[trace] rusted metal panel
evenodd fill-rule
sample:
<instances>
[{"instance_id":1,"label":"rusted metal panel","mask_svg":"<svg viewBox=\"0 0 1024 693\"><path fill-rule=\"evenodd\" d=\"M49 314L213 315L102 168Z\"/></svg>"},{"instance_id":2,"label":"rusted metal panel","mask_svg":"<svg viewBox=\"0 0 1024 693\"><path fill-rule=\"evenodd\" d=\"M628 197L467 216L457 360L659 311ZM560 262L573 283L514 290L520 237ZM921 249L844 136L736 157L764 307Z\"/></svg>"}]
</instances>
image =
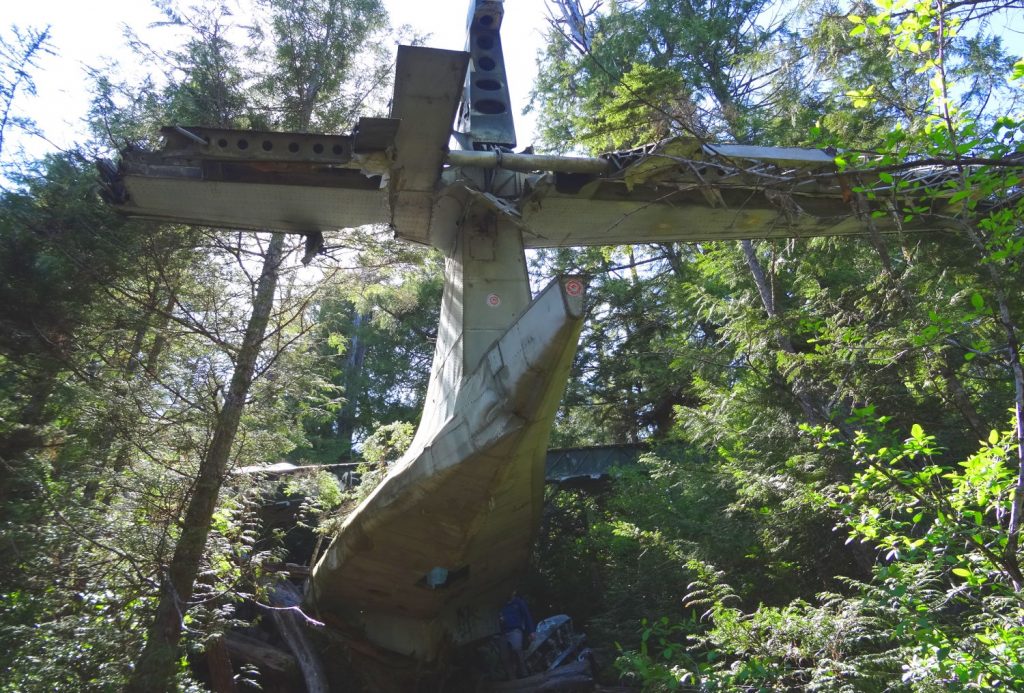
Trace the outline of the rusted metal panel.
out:
<instances>
[{"instance_id":1,"label":"rusted metal panel","mask_svg":"<svg viewBox=\"0 0 1024 693\"><path fill-rule=\"evenodd\" d=\"M262 230L291 231L305 233L387 222L390 217L386 192L382 187L390 165L388 127L393 131L395 123L385 118L371 122L376 145L387 145L382 149L354 151L358 137L229 130L212 128L164 127L165 145L159 152L124 152L116 180L107 183L117 189L116 199L126 214L174 222Z\"/></svg>"},{"instance_id":2,"label":"rusted metal panel","mask_svg":"<svg viewBox=\"0 0 1024 693\"><path fill-rule=\"evenodd\" d=\"M118 185L128 192L124 211L139 216L227 227L310 232L392 221L400 237L449 250L454 226L467 203L483 204L524 232L526 248L853 234L867 231L848 183L835 172L831 157L822 150L705 144L679 137L650 148L610 154L602 159L521 155L493 152L453 152L451 158L460 165L445 171L440 185L456 91L456 77L465 64L465 53L412 48L401 53L395 112L405 119L364 119L355 136L324 136L295 133L265 133L199 128L166 128L167 145L160 153L126 152ZM939 216L918 215L908 222L886 214L873 221L878 232L925 230L942 223ZM502 191L479 190L488 179L475 175L474 163L501 171ZM435 70L448 77L448 89L438 96L420 82ZM548 168L565 170L536 176L505 170L506 159L509 169ZM877 206L893 193L879 189ZM941 212L942 199L927 202ZM872 179L857 182L871 188Z\"/></svg>"},{"instance_id":3,"label":"rusted metal panel","mask_svg":"<svg viewBox=\"0 0 1024 693\"><path fill-rule=\"evenodd\" d=\"M688 242L759 238L834 236L867 233L867 221L859 216L852 203L844 198L839 190L818 196L785 193L756 187L719 187L711 191L701 186L639 185L630 190L620 181L597 181L594 185L582 187L578 193L560 192L552 184L535 189L520 204L525 246L529 248L671 242ZM908 221L889 214L873 219L874 226L881 233L938 229L943 227L942 217L925 215Z\"/></svg>"}]
</instances>

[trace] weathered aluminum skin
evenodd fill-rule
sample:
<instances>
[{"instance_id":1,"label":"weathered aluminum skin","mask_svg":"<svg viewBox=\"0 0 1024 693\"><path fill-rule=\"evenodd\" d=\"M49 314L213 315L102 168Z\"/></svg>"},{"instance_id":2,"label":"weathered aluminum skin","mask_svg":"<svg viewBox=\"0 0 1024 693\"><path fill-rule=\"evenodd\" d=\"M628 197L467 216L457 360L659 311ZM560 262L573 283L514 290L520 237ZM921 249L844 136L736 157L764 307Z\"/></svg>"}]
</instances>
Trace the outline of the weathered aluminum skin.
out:
<instances>
[{"instance_id":1,"label":"weathered aluminum skin","mask_svg":"<svg viewBox=\"0 0 1024 693\"><path fill-rule=\"evenodd\" d=\"M496 615L524 564L540 518L544 479L544 464L550 428L570 370L583 318L582 283L576 277L553 281L486 352L468 377L458 379L442 409L451 412L440 421L425 416L415 443L376 490L350 515L312 574L309 604L318 611L344 615L360 626L371 641L391 650L429 661L445 642L470 642L495 632ZM435 567L459 576L449 585L432 590L424 578ZM450 371L439 367L434 377L446 380Z\"/></svg>"},{"instance_id":2,"label":"weathered aluminum skin","mask_svg":"<svg viewBox=\"0 0 1024 693\"><path fill-rule=\"evenodd\" d=\"M390 201L392 214L390 222L398 236L414 242L426 244L430 242L429 233L436 190L452 133L452 126L461 97L469 56L463 52L401 46L398 53L392 117L402 119L395 141L394 163L391 168Z\"/></svg>"},{"instance_id":3,"label":"weathered aluminum skin","mask_svg":"<svg viewBox=\"0 0 1024 693\"><path fill-rule=\"evenodd\" d=\"M386 223L391 218L386 190L360 190L260 183L238 183L192 179L152 178L141 172L128 178L131 203L125 206L125 211L134 216L171 222L256 230L274 230L304 233L375 224Z\"/></svg>"},{"instance_id":4,"label":"weathered aluminum skin","mask_svg":"<svg viewBox=\"0 0 1024 693\"><path fill-rule=\"evenodd\" d=\"M437 126L446 119L451 100L434 103L434 111L417 106L407 108L430 116L405 117L391 145L376 151L357 152L344 162L264 160L255 155L234 161L196 150L125 154L121 182L126 192L122 207L128 214L189 223L302 232L331 231L361 224L390 223L399 238L445 249L466 199L486 197L523 231L525 248L864 234L872 227L877 233L944 229L944 199L916 198L911 190L898 195L877 180L849 179L836 172L829 156L820 150L706 145L682 138L665 142L639 158L631 152L607 154L607 172L597 174L601 159L500 154L489 152L454 153L452 159L460 162L480 161L480 167L466 165L442 169L449 130ZM428 62L450 75L461 61L447 51ZM912 218L904 219L901 210L909 204L919 208ZM397 103L418 105L425 97L414 94ZM528 173L531 167L563 168L547 173ZM875 199L869 203L854 188L870 190Z\"/></svg>"}]
</instances>

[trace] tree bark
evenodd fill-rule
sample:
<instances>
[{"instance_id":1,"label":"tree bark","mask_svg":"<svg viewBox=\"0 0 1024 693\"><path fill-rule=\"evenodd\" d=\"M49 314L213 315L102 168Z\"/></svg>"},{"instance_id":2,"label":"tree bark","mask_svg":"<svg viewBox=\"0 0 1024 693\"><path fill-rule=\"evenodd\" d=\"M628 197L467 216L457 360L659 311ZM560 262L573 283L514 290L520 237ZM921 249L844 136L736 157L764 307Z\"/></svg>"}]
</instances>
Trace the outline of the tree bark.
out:
<instances>
[{"instance_id":1,"label":"tree bark","mask_svg":"<svg viewBox=\"0 0 1024 693\"><path fill-rule=\"evenodd\" d=\"M744 238L740 243L745 259L766 312L771 319L777 317L774 294L756 254L752 241ZM793 353L793 348L787 337L781 336L784 343L780 342L780 346L789 353Z\"/></svg>"},{"instance_id":2,"label":"tree bark","mask_svg":"<svg viewBox=\"0 0 1024 693\"><path fill-rule=\"evenodd\" d=\"M154 693L173 690L179 655L179 644L183 626L183 619L193 593L194 584L202 559L220 489L224 479L231 450L252 381L258 356L272 309L279 268L283 257L284 234L274 234L268 247L253 303L252 312L236 358L235 367L223 406L217 417L211 442L200 464L198 477L189 500L180 537L169 565L163 575L161 593L155 617L148 631L146 644L137 661L135 669L126 688L131 693Z\"/></svg>"},{"instance_id":3,"label":"tree bark","mask_svg":"<svg viewBox=\"0 0 1024 693\"><path fill-rule=\"evenodd\" d=\"M215 693L237 693L237 688L235 684L233 667L229 653L225 643L224 635L218 635L210 638L206 646L206 658L210 675L211 689Z\"/></svg>"}]
</instances>

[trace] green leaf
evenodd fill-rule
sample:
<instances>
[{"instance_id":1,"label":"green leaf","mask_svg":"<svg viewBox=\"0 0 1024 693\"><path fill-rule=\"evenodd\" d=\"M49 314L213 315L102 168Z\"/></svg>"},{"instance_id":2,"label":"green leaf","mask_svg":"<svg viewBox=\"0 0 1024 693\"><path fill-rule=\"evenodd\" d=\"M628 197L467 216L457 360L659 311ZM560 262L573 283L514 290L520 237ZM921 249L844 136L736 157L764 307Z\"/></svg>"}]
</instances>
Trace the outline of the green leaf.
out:
<instances>
[{"instance_id":1,"label":"green leaf","mask_svg":"<svg viewBox=\"0 0 1024 693\"><path fill-rule=\"evenodd\" d=\"M1012 80L1019 80L1024 78L1024 59L1019 60L1013 65L1010 78Z\"/></svg>"},{"instance_id":2,"label":"green leaf","mask_svg":"<svg viewBox=\"0 0 1024 693\"><path fill-rule=\"evenodd\" d=\"M988 441L990 445L994 446L998 444L1000 437L998 431L993 429L990 433L988 437Z\"/></svg>"},{"instance_id":3,"label":"green leaf","mask_svg":"<svg viewBox=\"0 0 1024 693\"><path fill-rule=\"evenodd\" d=\"M972 577L973 573L969 570L964 568L953 568L952 573L961 577L968 578Z\"/></svg>"},{"instance_id":4,"label":"green leaf","mask_svg":"<svg viewBox=\"0 0 1024 693\"><path fill-rule=\"evenodd\" d=\"M911 429L911 436L916 440L920 440L924 438L925 434L923 429L920 425L915 423Z\"/></svg>"},{"instance_id":5,"label":"green leaf","mask_svg":"<svg viewBox=\"0 0 1024 693\"><path fill-rule=\"evenodd\" d=\"M975 292L971 297L971 302L974 308L979 311L983 309L985 304L984 299L980 294Z\"/></svg>"}]
</instances>

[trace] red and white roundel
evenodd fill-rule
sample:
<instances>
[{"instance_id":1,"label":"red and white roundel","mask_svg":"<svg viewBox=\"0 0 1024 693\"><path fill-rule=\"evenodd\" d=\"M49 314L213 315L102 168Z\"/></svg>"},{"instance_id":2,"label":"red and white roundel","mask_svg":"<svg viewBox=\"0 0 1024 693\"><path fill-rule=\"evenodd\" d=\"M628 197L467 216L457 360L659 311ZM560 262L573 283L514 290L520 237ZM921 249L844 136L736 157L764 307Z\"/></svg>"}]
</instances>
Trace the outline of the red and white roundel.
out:
<instances>
[{"instance_id":1,"label":"red and white roundel","mask_svg":"<svg viewBox=\"0 0 1024 693\"><path fill-rule=\"evenodd\" d=\"M573 297L580 296L583 292L584 287L582 282L578 279L570 279L565 284L565 290L568 295Z\"/></svg>"},{"instance_id":2,"label":"red and white roundel","mask_svg":"<svg viewBox=\"0 0 1024 693\"><path fill-rule=\"evenodd\" d=\"M501 297L494 293L492 293L487 296L486 300L488 307L495 308L501 305Z\"/></svg>"}]
</instances>

